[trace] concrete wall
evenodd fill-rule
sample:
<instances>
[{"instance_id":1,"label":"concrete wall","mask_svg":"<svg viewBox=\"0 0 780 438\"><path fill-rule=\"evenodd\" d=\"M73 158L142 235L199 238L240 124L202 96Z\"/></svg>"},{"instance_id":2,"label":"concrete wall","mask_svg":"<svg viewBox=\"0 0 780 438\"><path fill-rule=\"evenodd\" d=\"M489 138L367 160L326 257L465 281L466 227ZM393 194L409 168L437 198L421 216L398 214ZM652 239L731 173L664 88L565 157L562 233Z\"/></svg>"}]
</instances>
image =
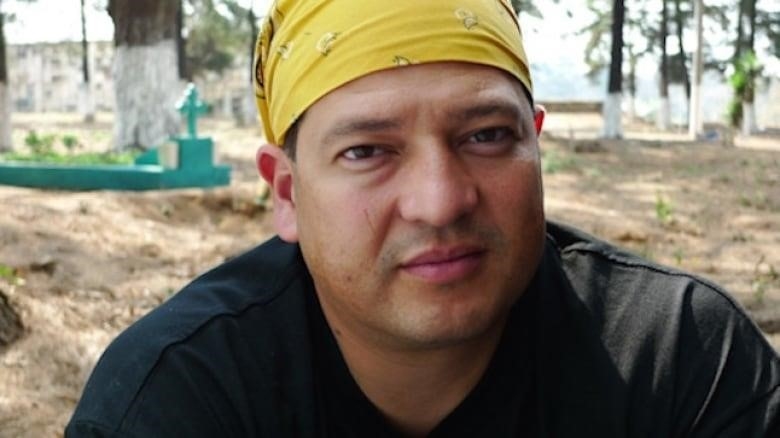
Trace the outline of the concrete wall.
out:
<instances>
[{"instance_id":1,"label":"concrete wall","mask_svg":"<svg viewBox=\"0 0 780 438\"><path fill-rule=\"evenodd\" d=\"M60 43L44 43L9 45L7 51L12 108L17 112L63 112L78 111L79 87L82 81L81 42L62 42ZM111 65L113 56L113 43L106 41L89 43L90 80L97 110L108 111L113 109L114 101Z\"/></svg>"}]
</instances>

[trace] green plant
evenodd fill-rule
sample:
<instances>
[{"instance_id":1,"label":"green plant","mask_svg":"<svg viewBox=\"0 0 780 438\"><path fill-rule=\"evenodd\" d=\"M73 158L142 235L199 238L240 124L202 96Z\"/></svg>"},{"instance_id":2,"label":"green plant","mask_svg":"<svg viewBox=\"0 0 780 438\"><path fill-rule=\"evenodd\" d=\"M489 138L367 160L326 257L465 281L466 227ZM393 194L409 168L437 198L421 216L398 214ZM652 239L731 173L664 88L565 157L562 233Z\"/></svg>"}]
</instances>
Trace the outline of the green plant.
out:
<instances>
[{"instance_id":1,"label":"green plant","mask_svg":"<svg viewBox=\"0 0 780 438\"><path fill-rule=\"evenodd\" d=\"M735 97L727 104L726 117L728 122L730 126L734 127L738 127L742 121L743 113L743 107L741 101Z\"/></svg>"},{"instance_id":2,"label":"green plant","mask_svg":"<svg viewBox=\"0 0 780 438\"><path fill-rule=\"evenodd\" d=\"M751 284L753 292L753 299L759 304L763 304L768 287L772 284L776 283L780 283L780 273L775 269L774 265L767 264L768 268L765 272L761 268L765 260L765 255L762 255L754 267L754 271L753 280Z\"/></svg>"},{"instance_id":3,"label":"green plant","mask_svg":"<svg viewBox=\"0 0 780 438\"><path fill-rule=\"evenodd\" d=\"M18 276L17 270L11 266L0 263L0 278L5 280L12 284L19 285L24 284L24 280Z\"/></svg>"},{"instance_id":4,"label":"green plant","mask_svg":"<svg viewBox=\"0 0 780 438\"><path fill-rule=\"evenodd\" d=\"M174 209L173 205L165 203L165 204L160 205L160 212L165 218L169 218L173 217Z\"/></svg>"},{"instance_id":5,"label":"green plant","mask_svg":"<svg viewBox=\"0 0 780 438\"><path fill-rule=\"evenodd\" d=\"M0 278L2 278L8 280L14 278L15 278L15 274L16 272L14 268L4 264L0 264Z\"/></svg>"},{"instance_id":6,"label":"green plant","mask_svg":"<svg viewBox=\"0 0 780 438\"><path fill-rule=\"evenodd\" d=\"M544 173L552 174L573 168L577 166L576 160L571 157L561 155L560 153L554 150L547 151L543 151L541 160L542 162L542 169Z\"/></svg>"},{"instance_id":7,"label":"green plant","mask_svg":"<svg viewBox=\"0 0 780 438\"><path fill-rule=\"evenodd\" d=\"M67 151L71 153L73 152L73 150L81 146L78 138L74 135L67 134L62 136L61 140Z\"/></svg>"},{"instance_id":8,"label":"green plant","mask_svg":"<svg viewBox=\"0 0 780 438\"><path fill-rule=\"evenodd\" d=\"M659 221L664 225L668 225L672 222L673 218L673 209L671 203L660 195L656 195L655 210L656 216Z\"/></svg>"},{"instance_id":9,"label":"green plant","mask_svg":"<svg viewBox=\"0 0 780 438\"><path fill-rule=\"evenodd\" d=\"M772 204L771 200L767 194L759 190L752 194L752 196L741 194L738 200L740 205L744 207L754 208L758 210L772 210Z\"/></svg>"},{"instance_id":10,"label":"green plant","mask_svg":"<svg viewBox=\"0 0 780 438\"><path fill-rule=\"evenodd\" d=\"M684 258L684 253L682 249L678 248L673 252L673 256L675 260L677 266L681 266Z\"/></svg>"},{"instance_id":11,"label":"green plant","mask_svg":"<svg viewBox=\"0 0 780 438\"><path fill-rule=\"evenodd\" d=\"M741 123L743 115L742 102L752 102L755 94L755 82L762 72L763 68L753 51L748 51L737 60L734 64L734 71L729 78L729 82L734 92L734 95L727 108L727 118L732 127L737 127Z\"/></svg>"},{"instance_id":12,"label":"green plant","mask_svg":"<svg viewBox=\"0 0 780 438\"><path fill-rule=\"evenodd\" d=\"M46 155L54 153L53 147L56 137L54 134L38 135L35 130L30 130L24 140L25 144L30 150L33 155Z\"/></svg>"}]
</instances>

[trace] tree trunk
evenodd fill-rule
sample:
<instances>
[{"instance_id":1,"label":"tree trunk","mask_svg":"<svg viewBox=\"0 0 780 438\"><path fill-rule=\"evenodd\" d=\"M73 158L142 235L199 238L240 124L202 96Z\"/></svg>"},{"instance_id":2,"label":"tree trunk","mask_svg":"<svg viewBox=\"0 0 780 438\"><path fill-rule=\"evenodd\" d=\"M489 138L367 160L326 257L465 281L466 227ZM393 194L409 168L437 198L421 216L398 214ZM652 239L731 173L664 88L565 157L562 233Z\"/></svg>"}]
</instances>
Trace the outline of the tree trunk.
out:
<instances>
[{"instance_id":1,"label":"tree trunk","mask_svg":"<svg viewBox=\"0 0 780 438\"><path fill-rule=\"evenodd\" d=\"M180 119L174 105L184 88L179 79L179 67L176 36L177 29L176 18L180 5L180 0L109 0L108 10L115 27L115 54L113 71L116 100L114 131L114 146L118 150L134 147L143 149L158 146L179 131Z\"/></svg>"},{"instance_id":2,"label":"tree trunk","mask_svg":"<svg viewBox=\"0 0 780 438\"><path fill-rule=\"evenodd\" d=\"M5 48L4 25L4 17L0 12L0 152L5 151L9 151L12 149L11 130L11 105L8 86L8 79Z\"/></svg>"},{"instance_id":3,"label":"tree trunk","mask_svg":"<svg viewBox=\"0 0 780 438\"><path fill-rule=\"evenodd\" d=\"M754 74L749 74L747 78L748 83L747 88L742 105L743 107L743 122L742 131L743 135L751 135L759 131L758 129L754 104L755 96L756 78ZM745 47L748 52L755 53L755 37L756 15L756 0L744 0L746 4L745 13L748 22L749 28Z\"/></svg>"},{"instance_id":4,"label":"tree trunk","mask_svg":"<svg viewBox=\"0 0 780 438\"><path fill-rule=\"evenodd\" d=\"M248 72L247 91L244 95L243 104L244 107L238 125L258 125L258 118L254 88L254 65L253 60L256 40L258 35L258 31L255 13L251 4L247 16L250 32L249 57L250 62L248 68Z\"/></svg>"},{"instance_id":5,"label":"tree trunk","mask_svg":"<svg viewBox=\"0 0 780 438\"><path fill-rule=\"evenodd\" d=\"M192 78L187 69L186 51L186 42L183 36L184 15L183 10L183 0L179 0L179 4L178 11L176 15L176 30L175 34L177 47L178 65L178 69L179 79L189 82L193 79Z\"/></svg>"},{"instance_id":6,"label":"tree trunk","mask_svg":"<svg viewBox=\"0 0 780 438\"><path fill-rule=\"evenodd\" d=\"M659 43L661 47L661 53L659 77L659 105L657 109L656 125L660 129L665 131L670 129L669 80L667 44L668 32L668 23L667 0L661 0L662 4L660 31L660 36Z\"/></svg>"},{"instance_id":7,"label":"tree trunk","mask_svg":"<svg viewBox=\"0 0 780 438\"><path fill-rule=\"evenodd\" d=\"M742 101L742 122L741 131L742 135L747 136L753 135L758 132L758 128L754 102Z\"/></svg>"},{"instance_id":8,"label":"tree trunk","mask_svg":"<svg viewBox=\"0 0 780 438\"><path fill-rule=\"evenodd\" d=\"M703 0L695 0L694 10L696 35L696 48L694 53L693 70L693 79L689 110L689 138L694 139L699 137L703 126L701 114L701 105L700 96L703 72Z\"/></svg>"},{"instance_id":9,"label":"tree trunk","mask_svg":"<svg viewBox=\"0 0 780 438\"><path fill-rule=\"evenodd\" d=\"M749 29L748 38L746 44L747 49L755 52L755 45L756 11L756 0L746 0L747 2L746 13L749 25Z\"/></svg>"},{"instance_id":10,"label":"tree trunk","mask_svg":"<svg viewBox=\"0 0 780 438\"><path fill-rule=\"evenodd\" d=\"M737 20L736 18L737 26L736 33L737 33L735 42L733 60L734 63L738 62L742 54L742 51L744 36L743 17L745 16L745 12L746 0L740 0L737 9Z\"/></svg>"},{"instance_id":11,"label":"tree trunk","mask_svg":"<svg viewBox=\"0 0 780 438\"><path fill-rule=\"evenodd\" d=\"M81 15L82 37L82 65L83 81L80 87L79 104L80 109L83 119L86 123L90 123L94 122L94 102L90 79L89 62L89 50L86 27L85 4L85 0L81 0Z\"/></svg>"},{"instance_id":12,"label":"tree trunk","mask_svg":"<svg viewBox=\"0 0 780 438\"><path fill-rule=\"evenodd\" d=\"M610 65L608 91L603 110L604 125L603 136L610 139L621 138L623 133L622 130L621 109L622 97L623 25L625 14L625 9L623 0L614 0L613 4L611 61Z\"/></svg>"},{"instance_id":13,"label":"tree trunk","mask_svg":"<svg viewBox=\"0 0 780 438\"><path fill-rule=\"evenodd\" d=\"M633 120L636 119L636 104L637 80L636 69L638 61L638 57L634 52L633 45L627 45L626 48L629 58L629 71L627 77L627 86L629 94L628 113L629 120Z\"/></svg>"},{"instance_id":14,"label":"tree trunk","mask_svg":"<svg viewBox=\"0 0 780 438\"><path fill-rule=\"evenodd\" d=\"M11 305L4 292L0 289L0 349L6 347L22 336L24 329L20 316Z\"/></svg>"},{"instance_id":15,"label":"tree trunk","mask_svg":"<svg viewBox=\"0 0 780 438\"><path fill-rule=\"evenodd\" d=\"M684 17L681 8L681 0L675 0L675 11L676 33L678 41L678 53L677 60L683 73L684 71L683 78L686 96L686 102L690 100L691 90L690 75L688 74L687 59L684 47L683 33L684 27Z\"/></svg>"}]
</instances>

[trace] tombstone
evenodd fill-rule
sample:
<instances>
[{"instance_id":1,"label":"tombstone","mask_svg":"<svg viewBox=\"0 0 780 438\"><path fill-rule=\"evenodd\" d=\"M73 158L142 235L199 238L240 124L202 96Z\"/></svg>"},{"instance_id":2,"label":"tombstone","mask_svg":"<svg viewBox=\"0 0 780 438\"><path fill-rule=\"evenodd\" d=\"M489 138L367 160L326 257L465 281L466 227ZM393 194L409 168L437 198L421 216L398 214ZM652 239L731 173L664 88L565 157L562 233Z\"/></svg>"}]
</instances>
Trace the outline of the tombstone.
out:
<instances>
[{"instance_id":1,"label":"tombstone","mask_svg":"<svg viewBox=\"0 0 780 438\"><path fill-rule=\"evenodd\" d=\"M197 119L208 111L208 106L198 98L197 88L190 83L177 108L187 119L187 135L172 138L170 142L149 150L137 158L133 165L97 165L85 166L42 163L26 163L0 162L0 184L29 187L71 190L145 190L224 186L230 183L230 166L214 164L214 144L210 137L197 137Z\"/></svg>"}]
</instances>

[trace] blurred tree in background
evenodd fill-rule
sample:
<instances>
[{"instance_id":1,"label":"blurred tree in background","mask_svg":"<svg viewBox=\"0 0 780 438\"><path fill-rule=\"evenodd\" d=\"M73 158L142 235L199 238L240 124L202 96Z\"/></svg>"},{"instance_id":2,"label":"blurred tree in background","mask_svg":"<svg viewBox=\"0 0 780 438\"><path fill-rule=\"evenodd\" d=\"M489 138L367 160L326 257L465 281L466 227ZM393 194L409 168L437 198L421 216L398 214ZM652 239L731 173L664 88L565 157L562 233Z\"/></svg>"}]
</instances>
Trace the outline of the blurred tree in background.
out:
<instances>
[{"instance_id":1,"label":"blurred tree in background","mask_svg":"<svg viewBox=\"0 0 780 438\"><path fill-rule=\"evenodd\" d=\"M203 75L207 72L213 72L219 74L232 67L238 56L246 54L246 46L252 42L252 29L248 24L247 17L250 13L249 9L243 7L235 0L187 0L184 4L184 26L186 54L187 77L191 78Z\"/></svg>"},{"instance_id":2,"label":"blurred tree in background","mask_svg":"<svg viewBox=\"0 0 780 438\"><path fill-rule=\"evenodd\" d=\"M179 131L179 116L175 108L175 104L182 90L179 74L177 39L181 31L177 25L177 16L181 7L180 0L108 0L108 11L114 23L115 58L114 63L114 83L116 98L114 130L114 148L121 151L130 148L146 149L161 144Z\"/></svg>"},{"instance_id":3,"label":"blurred tree in background","mask_svg":"<svg viewBox=\"0 0 780 438\"><path fill-rule=\"evenodd\" d=\"M9 151L13 148L11 137L11 103L9 93L8 73L6 53L6 44L4 26L5 22L14 19L14 16L3 14L3 0L0 0L0 152ZM36 0L5 0L5 5L12 1L21 2L32 2Z\"/></svg>"},{"instance_id":4,"label":"blurred tree in background","mask_svg":"<svg viewBox=\"0 0 780 438\"><path fill-rule=\"evenodd\" d=\"M80 87L79 100L79 108L86 123L92 123L94 120L94 115L95 109L90 80L89 51L89 47L87 35L87 26L85 6L85 0L80 0L80 6L81 28L82 38L81 42L82 50L82 83Z\"/></svg>"},{"instance_id":5,"label":"blurred tree in background","mask_svg":"<svg viewBox=\"0 0 780 438\"><path fill-rule=\"evenodd\" d=\"M10 101L8 90L8 71L6 63L4 28L5 16L0 8L0 152L12 150L10 118L11 114ZM0 0L0 7L2 7L2 0Z\"/></svg>"},{"instance_id":6,"label":"blurred tree in background","mask_svg":"<svg viewBox=\"0 0 780 438\"><path fill-rule=\"evenodd\" d=\"M624 0L614 0L612 10L611 33L611 52L607 96L603 104L603 108L604 128L602 134L606 138L621 138L623 134L622 123L622 103L623 75L622 71L623 63L623 50L624 46L623 29L625 14L625 9Z\"/></svg>"}]
</instances>

